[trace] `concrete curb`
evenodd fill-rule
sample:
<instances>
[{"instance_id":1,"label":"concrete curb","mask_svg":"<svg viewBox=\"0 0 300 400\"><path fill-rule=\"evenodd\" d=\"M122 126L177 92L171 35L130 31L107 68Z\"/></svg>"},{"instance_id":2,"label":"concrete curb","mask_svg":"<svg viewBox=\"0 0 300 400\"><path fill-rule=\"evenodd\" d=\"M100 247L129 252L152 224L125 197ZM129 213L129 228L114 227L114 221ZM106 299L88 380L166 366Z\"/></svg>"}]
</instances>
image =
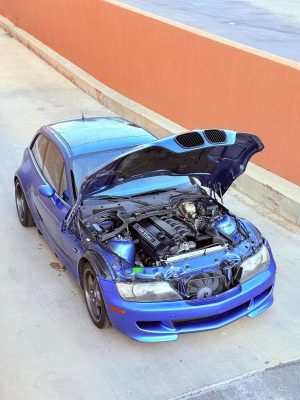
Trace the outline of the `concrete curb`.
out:
<instances>
[{"instance_id":1,"label":"concrete curb","mask_svg":"<svg viewBox=\"0 0 300 400\"><path fill-rule=\"evenodd\" d=\"M300 187L250 162L247 167L247 171L237 179L233 185L234 187L257 201L295 224L300 225Z\"/></svg>"},{"instance_id":2,"label":"concrete curb","mask_svg":"<svg viewBox=\"0 0 300 400\"><path fill-rule=\"evenodd\" d=\"M159 137L165 137L186 131L187 129L114 91L94 78L23 30L17 27L7 19L0 15L0 27L36 54L59 72L77 86L96 100L101 104L119 116L135 122L154 133ZM300 225L300 187L254 164L249 163L247 170L241 177L237 179L233 186L247 195L295 224Z\"/></svg>"}]
</instances>

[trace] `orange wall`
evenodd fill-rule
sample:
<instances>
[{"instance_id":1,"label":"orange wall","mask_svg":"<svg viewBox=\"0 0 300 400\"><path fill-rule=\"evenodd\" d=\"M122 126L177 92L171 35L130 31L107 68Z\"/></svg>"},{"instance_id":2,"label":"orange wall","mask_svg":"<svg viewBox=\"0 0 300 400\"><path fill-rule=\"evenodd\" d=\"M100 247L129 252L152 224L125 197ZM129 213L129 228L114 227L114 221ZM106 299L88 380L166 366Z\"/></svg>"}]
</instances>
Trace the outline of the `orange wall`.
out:
<instances>
[{"instance_id":1,"label":"orange wall","mask_svg":"<svg viewBox=\"0 0 300 400\"><path fill-rule=\"evenodd\" d=\"M253 159L255 163L295 183L300 185L300 64L237 44L189 27L160 18L113 1L96 0L0 0L0 13L11 21L108 86L135 101L190 129L216 127L251 132L260 136L267 148Z\"/></svg>"}]
</instances>

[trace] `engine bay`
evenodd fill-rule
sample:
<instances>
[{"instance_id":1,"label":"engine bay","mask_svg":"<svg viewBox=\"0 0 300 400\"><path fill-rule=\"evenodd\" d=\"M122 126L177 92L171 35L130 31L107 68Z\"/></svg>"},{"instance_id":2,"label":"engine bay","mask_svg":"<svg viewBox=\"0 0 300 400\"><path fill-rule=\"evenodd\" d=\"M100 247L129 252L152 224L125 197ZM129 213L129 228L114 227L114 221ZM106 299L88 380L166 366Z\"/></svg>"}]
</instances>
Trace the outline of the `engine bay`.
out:
<instances>
[{"instance_id":1,"label":"engine bay","mask_svg":"<svg viewBox=\"0 0 300 400\"><path fill-rule=\"evenodd\" d=\"M227 252L246 239L248 234L236 216L215 199L207 195L190 195L188 200L184 197L166 204L144 205L133 211L128 211L121 206L100 211L95 209L93 215L89 216L82 221L93 237L95 241L117 257L126 270L134 280L133 271L143 272L152 271L158 271L168 267L169 271L164 275L164 279L168 279L176 290L186 299L199 299L214 296L229 290L238 285L239 261L238 257L224 258L221 264L207 270L203 269L196 274L185 269L184 274L175 273L178 263L220 251ZM125 279L125 275L119 274ZM158 273L155 279L159 279Z\"/></svg>"}]
</instances>

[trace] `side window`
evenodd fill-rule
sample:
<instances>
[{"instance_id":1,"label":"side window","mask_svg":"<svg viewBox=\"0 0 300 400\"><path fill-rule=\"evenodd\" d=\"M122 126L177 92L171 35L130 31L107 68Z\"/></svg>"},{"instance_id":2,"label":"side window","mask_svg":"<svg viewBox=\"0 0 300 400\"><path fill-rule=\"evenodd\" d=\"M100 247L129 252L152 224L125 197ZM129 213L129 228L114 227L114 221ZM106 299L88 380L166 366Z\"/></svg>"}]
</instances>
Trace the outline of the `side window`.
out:
<instances>
[{"instance_id":1,"label":"side window","mask_svg":"<svg viewBox=\"0 0 300 400\"><path fill-rule=\"evenodd\" d=\"M32 151L35 159L37 163L41 170L43 169L43 163L48 143L48 139L42 134L39 134L34 143L32 147Z\"/></svg>"},{"instance_id":2,"label":"side window","mask_svg":"<svg viewBox=\"0 0 300 400\"><path fill-rule=\"evenodd\" d=\"M43 173L45 177L48 182L55 190L62 197L62 191L67 187L63 188L63 185L67 186L66 185L64 162L63 156L56 146L50 141L47 150L44 163ZM63 174L64 176L64 183L61 185Z\"/></svg>"}]
</instances>

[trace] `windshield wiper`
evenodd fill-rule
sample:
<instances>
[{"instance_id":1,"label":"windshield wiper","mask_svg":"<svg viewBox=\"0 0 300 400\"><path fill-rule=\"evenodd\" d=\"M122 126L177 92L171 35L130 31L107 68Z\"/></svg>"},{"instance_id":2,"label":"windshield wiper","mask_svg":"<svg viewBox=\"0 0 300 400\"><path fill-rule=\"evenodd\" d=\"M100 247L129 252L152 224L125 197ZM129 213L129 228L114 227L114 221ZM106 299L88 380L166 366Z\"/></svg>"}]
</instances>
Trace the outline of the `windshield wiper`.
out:
<instances>
[{"instance_id":1,"label":"windshield wiper","mask_svg":"<svg viewBox=\"0 0 300 400\"><path fill-rule=\"evenodd\" d=\"M132 195L131 197L135 197L147 195L153 194L157 194L166 192L173 191L177 190L177 188L169 188L167 189L162 189L147 191Z\"/></svg>"},{"instance_id":2,"label":"windshield wiper","mask_svg":"<svg viewBox=\"0 0 300 400\"><path fill-rule=\"evenodd\" d=\"M131 197L123 196L116 196L102 195L104 196L99 195L101 196L95 196L92 198L96 199L94 198L101 200L114 200L118 201L121 200L128 200L133 202L136 203L144 205L149 205L149 203L136 200L132 200Z\"/></svg>"},{"instance_id":3,"label":"windshield wiper","mask_svg":"<svg viewBox=\"0 0 300 400\"><path fill-rule=\"evenodd\" d=\"M171 199L182 196L188 196L193 197L193 196L195 197L204 196L204 193L194 193L190 191L186 191L184 192L179 192L176 194L170 196L171 198ZM205 196L209 197L210 196L206 193L205 192Z\"/></svg>"}]
</instances>

